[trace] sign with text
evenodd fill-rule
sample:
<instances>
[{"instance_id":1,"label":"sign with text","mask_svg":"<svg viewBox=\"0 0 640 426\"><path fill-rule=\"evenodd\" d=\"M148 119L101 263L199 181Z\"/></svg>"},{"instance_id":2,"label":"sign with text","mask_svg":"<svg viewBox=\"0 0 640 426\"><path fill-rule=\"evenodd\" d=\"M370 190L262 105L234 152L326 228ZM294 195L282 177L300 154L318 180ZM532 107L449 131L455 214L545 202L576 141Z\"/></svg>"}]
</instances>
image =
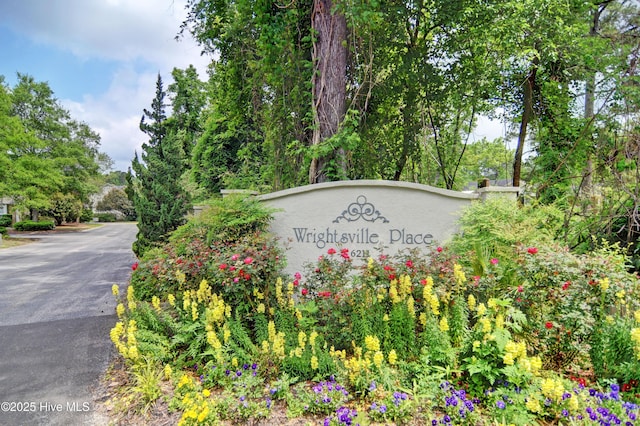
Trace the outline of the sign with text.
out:
<instances>
[{"instance_id":1,"label":"sign with text","mask_svg":"<svg viewBox=\"0 0 640 426\"><path fill-rule=\"evenodd\" d=\"M480 196L476 193L462 193L406 182L367 180L355 180L310 185L258 196L260 200L277 209L270 229L280 240L286 249L287 266L286 271L291 274L298 272L304 274L306 264L312 263L331 249L339 251L346 249L354 262L366 262L369 257L376 257L381 253L392 255L407 249L431 250L437 244L445 241L455 233L457 220L464 207Z\"/></svg>"}]
</instances>

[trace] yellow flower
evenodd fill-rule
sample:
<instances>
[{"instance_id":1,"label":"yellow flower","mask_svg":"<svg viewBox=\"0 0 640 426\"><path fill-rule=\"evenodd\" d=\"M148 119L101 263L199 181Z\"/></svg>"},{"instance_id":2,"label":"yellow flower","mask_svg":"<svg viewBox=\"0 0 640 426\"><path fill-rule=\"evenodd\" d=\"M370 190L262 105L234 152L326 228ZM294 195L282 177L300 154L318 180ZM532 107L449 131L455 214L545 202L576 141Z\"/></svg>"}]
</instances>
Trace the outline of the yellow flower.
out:
<instances>
[{"instance_id":1,"label":"yellow flower","mask_svg":"<svg viewBox=\"0 0 640 426\"><path fill-rule=\"evenodd\" d=\"M504 316L501 314L497 314L495 320L495 325L496 329L500 329L504 328Z\"/></svg>"},{"instance_id":2,"label":"yellow flower","mask_svg":"<svg viewBox=\"0 0 640 426\"><path fill-rule=\"evenodd\" d=\"M412 296L410 294L407 299L407 310L409 314L412 318L415 318L415 313L414 300Z\"/></svg>"},{"instance_id":3,"label":"yellow flower","mask_svg":"<svg viewBox=\"0 0 640 426\"><path fill-rule=\"evenodd\" d=\"M419 317L420 324L424 327L426 326L427 321L427 317L425 313L423 312L422 312Z\"/></svg>"},{"instance_id":4,"label":"yellow flower","mask_svg":"<svg viewBox=\"0 0 640 426\"><path fill-rule=\"evenodd\" d=\"M539 412L541 408L538 400L530 397L526 403L526 408L530 411L534 413L535 413Z\"/></svg>"},{"instance_id":5,"label":"yellow flower","mask_svg":"<svg viewBox=\"0 0 640 426\"><path fill-rule=\"evenodd\" d=\"M319 368L319 364L318 359L314 354L311 358L310 363L311 367L313 370L317 370Z\"/></svg>"},{"instance_id":6,"label":"yellow flower","mask_svg":"<svg viewBox=\"0 0 640 426\"><path fill-rule=\"evenodd\" d=\"M318 334L315 330L311 332L309 338L309 343L311 347L313 347L315 346L315 342L318 335Z\"/></svg>"},{"instance_id":7,"label":"yellow flower","mask_svg":"<svg viewBox=\"0 0 640 426\"><path fill-rule=\"evenodd\" d=\"M477 307L477 312L478 316L482 316L485 315L486 311L486 307L483 303L479 303Z\"/></svg>"},{"instance_id":8,"label":"yellow flower","mask_svg":"<svg viewBox=\"0 0 640 426\"><path fill-rule=\"evenodd\" d=\"M612 325L610 324L614 324L615 321L614 320L613 316L609 315L608 314L605 318L606 323Z\"/></svg>"},{"instance_id":9,"label":"yellow flower","mask_svg":"<svg viewBox=\"0 0 640 426\"><path fill-rule=\"evenodd\" d=\"M457 264L454 264L454 276L456 280L456 282L460 285L466 282L466 276L461 265Z\"/></svg>"},{"instance_id":10,"label":"yellow flower","mask_svg":"<svg viewBox=\"0 0 640 426\"><path fill-rule=\"evenodd\" d=\"M475 350L479 348L481 344L481 342L477 340L476 339L473 343L473 349Z\"/></svg>"},{"instance_id":11,"label":"yellow flower","mask_svg":"<svg viewBox=\"0 0 640 426\"><path fill-rule=\"evenodd\" d=\"M233 357L231 361L232 366L235 368L238 366L238 361L236 357Z\"/></svg>"},{"instance_id":12,"label":"yellow flower","mask_svg":"<svg viewBox=\"0 0 640 426\"><path fill-rule=\"evenodd\" d=\"M388 361L390 365L395 365L397 361L397 355L395 350L393 348L389 353L388 357Z\"/></svg>"},{"instance_id":13,"label":"yellow flower","mask_svg":"<svg viewBox=\"0 0 640 426\"><path fill-rule=\"evenodd\" d=\"M172 294L170 294L167 296L168 302L171 306L175 307L175 296Z\"/></svg>"},{"instance_id":14,"label":"yellow flower","mask_svg":"<svg viewBox=\"0 0 640 426\"><path fill-rule=\"evenodd\" d=\"M265 305L262 303L260 303L257 307L257 312L260 313L264 313L265 311Z\"/></svg>"},{"instance_id":15,"label":"yellow flower","mask_svg":"<svg viewBox=\"0 0 640 426\"><path fill-rule=\"evenodd\" d=\"M617 292L616 293L616 297L620 299L623 299L626 293L624 289L621 290Z\"/></svg>"},{"instance_id":16,"label":"yellow flower","mask_svg":"<svg viewBox=\"0 0 640 426\"><path fill-rule=\"evenodd\" d=\"M476 300L473 294L469 294L468 298L468 302L469 310L472 311L475 309L476 305Z\"/></svg>"},{"instance_id":17,"label":"yellow flower","mask_svg":"<svg viewBox=\"0 0 640 426\"><path fill-rule=\"evenodd\" d=\"M164 368L164 375L166 380L170 379L173 371L172 372L172 368L168 363Z\"/></svg>"},{"instance_id":18,"label":"yellow flower","mask_svg":"<svg viewBox=\"0 0 640 426\"><path fill-rule=\"evenodd\" d=\"M369 335L365 337L365 345L367 349L373 352L381 350L380 349L380 344L379 339L375 336L371 336Z\"/></svg>"},{"instance_id":19,"label":"yellow flower","mask_svg":"<svg viewBox=\"0 0 640 426\"><path fill-rule=\"evenodd\" d=\"M298 340L299 346L300 348L304 348L306 344L307 335L303 332L305 331L300 331L298 335Z\"/></svg>"},{"instance_id":20,"label":"yellow flower","mask_svg":"<svg viewBox=\"0 0 640 426\"><path fill-rule=\"evenodd\" d=\"M640 310L636 310L634 313L634 318L637 323L640 323Z\"/></svg>"},{"instance_id":21,"label":"yellow flower","mask_svg":"<svg viewBox=\"0 0 640 426\"><path fill-rule=\"evenodd\" d=\"M600 282L600 286L602 290L602 291L606 291L609 288L610 282L608 277L604 277Z\"/></svg>"},{"instance_id":22,"label":"yellow flower","mask_svg":"<svg viewBox=\"0 0 640 426\"><path fill-rule=\"evenodd\" d=\"M449 328L448 321L446 317L442 317L439 323L439 327L442 332L445 332L449 330Z\"/></svg>"},{"instance_id":23,"label":"yellow flower","mask_svg":"<svg viewBox=\"0 0 640 426\"><path fill-rule=\"evenodd\" d=\"M507 352L503 357L503 363L506 365L513 365L514 363L514 358L512 353L511 352Z\"/></svg>"},{"instance_id":24,"label":"yellow flower","mask_svg":"<svg viewBox=\"0 0 640 426\"><path fill-rule=\"evenodd\" d=\"M203 389L202 393L205 398L208 398L211 394L209 390L207 389Z\"/></svg>"},{"instance_id":25,"label":"yellow flower","mask_svg":"<svg viewBox=\"0 0 640 426\"><path fill-rule=\"evenodd\" d=\"M388 314L385 313L384 317L383 315L383 321L389 321L389 317Z\"/></svg>"},{"instance_id":26,"label":"yellow flower","mask_svg":"<svg viewBox=\"0 0 640 426\"><path fill-rule=\"evenodd\" d=\"M125 311L125 308L123 304L121 303L119 303L116 307L116 312L118 317L121 318L123 315Z\"/></svg>"},{"instance_id":27,"label":"yellow flower","mask_svg":"<svg viewBox=\"0 0 640 426\"><path fill-rule=\"evenodd\" d=\"M488 308L495 309L497 306L497 302L495 298L490 298L487 303Z\"/></svg>"},{"instance_id":28,"label":"yellow flower","mask_svg":"<svg viewBox=\"0 0 640 426\"><path fill-rule=\"evenodd\" d=\"M384 357L383 353L380 351L376 351L373 357L373 361L377 368L381 368Z\"/></svg>"},{"instance_id":29,"label":"yellow flower","mask_svg":"<svg viewBox=\"0 0 640 426\"><path fill-rule=\"evenodd\" d=\"M374 259L371 257L368 258L367 266L369 270L373 269L374 267Z\"/></svg>"},{"instance_id":30,"label":"yellow flower","mask_svg":"<svg viewBox=\"0 0 640 426\"><path fill-rule=\"evenodd\" d=\"M119 286L117 284L113 284L112 287L112 294L117 297L118 295L119 297Z\"/></svg>"},{"instance_id":31,"label":"yellow flower","mask_svg":"<svg viewBox=\"0 0 640 426\"><path fill-rule=\"evenodd\" d=\"M156 310L160 310L160 301L158 297L157 296L153 296L152 299L152 305Z\"/></svg>"}]
</instances>

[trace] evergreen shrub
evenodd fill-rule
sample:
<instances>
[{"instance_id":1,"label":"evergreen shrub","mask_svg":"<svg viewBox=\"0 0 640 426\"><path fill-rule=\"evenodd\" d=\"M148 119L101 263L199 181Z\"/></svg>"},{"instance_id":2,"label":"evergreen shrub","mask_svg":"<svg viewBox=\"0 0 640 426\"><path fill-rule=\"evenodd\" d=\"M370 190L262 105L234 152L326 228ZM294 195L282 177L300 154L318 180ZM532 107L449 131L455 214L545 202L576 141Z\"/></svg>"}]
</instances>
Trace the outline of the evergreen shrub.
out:
<instances>
[{"instance_id":1,"label":"evergreen shrub","mask_svg":"<svg viewBox=\"0 0 640 426\"><path fill-rule=\"evenodd\" d=\"M26 220L24 221L18 222L14 224L14 229L18 231L41 231L52 230L56 227L53 221L36 221Z\"/></svg>"},{"instance_id":2,"label":"evergreen shrub","mask_svg":"<svg viewBox=\"0 0 640 426\"><path fill-rule=\"evenodd\" d=\"M5 215L0 215L0 227L10 227L12 224L12 216L8 214L3 214Z\"/></svg>"}]
</instances>

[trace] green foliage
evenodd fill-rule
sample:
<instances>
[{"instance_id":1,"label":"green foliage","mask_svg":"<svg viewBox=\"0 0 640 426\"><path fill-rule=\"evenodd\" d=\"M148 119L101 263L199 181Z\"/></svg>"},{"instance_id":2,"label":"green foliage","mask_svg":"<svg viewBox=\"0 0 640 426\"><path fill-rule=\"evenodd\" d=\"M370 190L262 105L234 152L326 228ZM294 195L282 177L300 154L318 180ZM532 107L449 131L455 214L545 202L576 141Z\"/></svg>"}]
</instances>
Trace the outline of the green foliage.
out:
<instances>
[{"instance_id":1,"label":"green foliage","mask_svg":"<svg viewBox=\"0 0 640 426\"><path fill-rule=\"evenodd\" d=\"M97 213L93 216L98 219L98 222L116 222L116 215L112 213Z\"/></svg>"},{"instance_id":2,"label":"green foliage","mask_svg":"<svg viewBox=\"0 0 640 426\"><path fill-rule=\"evenodd\" d=\"M459 253L474 253L474 270L477 275L482 274L488 267L489 259L495 257L505 261L509 260L515 246L526 243L534 245L539 242L549 242L554 238L561 226L561 217L559 212L552 206L527 205L514 208L514 201L503 197L497 197L474 203L462 213L460 220L460 232L453 238L452 249Z\"/></svg>"},{"instance_id":3,"label":"green foliage","mask_svg":"<svg viewBox=\"0 0 640 426\"><path fill-rule=\"evenodd\" d=\"M52 221L34 221L26 220L24 221L16 222L13 226L16 231L40 231L53 230L55 227L55 223Z\"/></svg>"},{"instance_id":4,"label":"green foliage","mask_svg":"<svg viewBox=\"0 0 640 426\"><path fill-rule=\"evenodd\" d=\"M119 188L112 188L96 205L96 209L99 211L103 211L116 210L122 213L126 220L136 220L136 213L134 208L125 191Z\"/></svg>"},{"instance_id":5,"label":"green foliage","mask_svg":"<svg viewBox=\"0 0 640 426\"><path fill-rule=\"evenodd\" d=\"M133 246L133 251L140 257L148 250L161 244L167 240L168 234L186 221L185 216L190 208L189 196L180 185L180 178L185 171L184 153L182 143L167 123L164 100L165 94L161 78L159 74L156 84L156 95L152 102L151 110L145 110L139 128L149 136L149 141L143 145L142 163L136 154L131 166L135 173L135 177L130 174L128 190L137 214L139 232Z\"/></svg>"},{"instance_id":6,"label":"green foliage","mask_svg":"<svg viewBox=\"0 0 640 426\"><path fill-rule=\"evenodd\" d=\"M36 82L31 76L18 73L18 81L11 90L0 81L0 159L0 195L13 197L17 208L37 210L60 210L61 204L67 204L60 213L59 220L68 214L76 216L77 207L69 208L68 204L87 203L90 194L96 190L92 182L99 176L99 163L107 158L105 154L99 152L100 137L87 124L74 120L55 98L52 90L47 83Z\"/></svg>"},{"instance_id":7,"label":"green foliage","mask_svg":"<svg viewBox=\"0 0 640 426\"><path fill-rule=\"evenodd\" d=\"M12 224L13 218L12 220L12 215L8 214L3 214L5 215L0 215L0 226L3 227L10 227Z\"/></svg>"},{"instance_id":8,"label":"green foliage","mask_svg":"<svg viewBox=\"0 0 640 426\"><path fill-rule=\"evenodd\" d=\"M53 218L58 226L69 221L74 221L78 220L82 211L82 203L73 195L65 195L61 193L55 193L51 199L51 207L47 209L42 213Z\"/></svg>"}]
</instances>

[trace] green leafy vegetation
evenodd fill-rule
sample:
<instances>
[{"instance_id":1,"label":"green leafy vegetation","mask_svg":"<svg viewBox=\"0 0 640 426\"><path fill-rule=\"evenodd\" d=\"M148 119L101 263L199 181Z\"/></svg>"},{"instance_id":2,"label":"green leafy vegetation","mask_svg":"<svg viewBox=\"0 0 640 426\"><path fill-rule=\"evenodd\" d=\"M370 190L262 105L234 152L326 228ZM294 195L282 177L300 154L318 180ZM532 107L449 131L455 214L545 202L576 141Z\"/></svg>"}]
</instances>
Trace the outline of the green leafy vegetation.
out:
<instances>
[{"instance_id":1,"label":"green leafy vegetation","mask_svg":"<svg viewBox=\"0 0 640 426\"><path fill-rule=\"evenodd\" d=\"M547 225L542 211L530 220L523 220L523 210L497 200L467 210L461 220L461 232L452 246L439 247L427 256L409 252L369 259L363 266L355 266L348 250L333 246L301 275L286 276L282 274L283 256L265 230L270 212L253 200L238 197L212 201L210 208L178 229L163 247L148 251L135 267L126 296L116 287L118 322L110 335L134 380L127 393L139 407L165 397L170 408L181 414L180 425L269 420L285 411L289 417L303 417L312 424L443 423L476 425L554 423L631 422L638 416L640 356L640 287L637 275L628 272L628 258L618 246L601 243L598 249L586 254L572 252L552 238L557 228ZM499 219L515 227L518 232L502 239L488 232L487 224L476 219L491 208ZM231 217L235 219L228 232L207 232ZM492 249L477 250L479 240ZM156 390L168 387L171 392L158 394Z\"/></svg>"}]
</instances>

